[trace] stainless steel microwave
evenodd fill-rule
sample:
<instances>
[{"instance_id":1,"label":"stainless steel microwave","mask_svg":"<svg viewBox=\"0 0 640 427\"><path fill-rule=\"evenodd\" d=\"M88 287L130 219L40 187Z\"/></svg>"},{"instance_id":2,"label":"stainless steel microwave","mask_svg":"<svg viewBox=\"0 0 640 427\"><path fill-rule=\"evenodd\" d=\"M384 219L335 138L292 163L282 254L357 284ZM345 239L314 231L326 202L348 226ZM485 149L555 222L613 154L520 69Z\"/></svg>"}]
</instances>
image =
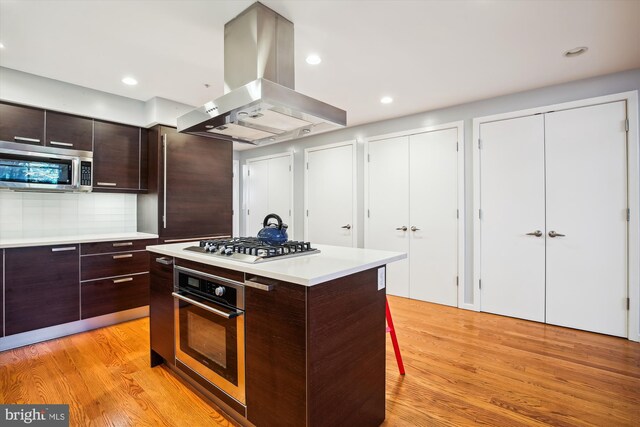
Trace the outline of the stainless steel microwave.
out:
<instances>
[{"instance_id":1,"label":"stainless steel microwave","mask_svg":"<svg viewBox=\"0 0 640 427\"><path fill-rule=\"evenodd\" d=\"M35 191L76 192L90 192L92 187L93 153L86 151L71 150L0 141L0 189L6 189L18 191L28 190Z\"/></svg>"}]
</instances>

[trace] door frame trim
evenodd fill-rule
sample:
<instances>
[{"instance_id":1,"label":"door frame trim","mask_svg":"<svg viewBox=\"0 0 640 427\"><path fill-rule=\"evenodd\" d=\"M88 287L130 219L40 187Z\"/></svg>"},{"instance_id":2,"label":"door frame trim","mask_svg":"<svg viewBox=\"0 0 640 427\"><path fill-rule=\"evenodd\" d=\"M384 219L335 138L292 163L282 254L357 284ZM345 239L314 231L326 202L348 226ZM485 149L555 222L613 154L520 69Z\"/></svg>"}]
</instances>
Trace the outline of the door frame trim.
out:
<instances>
[{"instance_id":1,"label":"door frame trim","mask_svg":"<svg viewBox=\"0 0 640 427\"><path fill-rule=\"evenodd\" d=\"M242 234L246 236L247 234L247 226L248 220L247 215L249 190L249 186L247 185L249 177L249 167L250 163L267 160L275 158L285 157L289 157L290 175L289 183L290 203L290 208L291 212L288 232L289 236L293 236L292 230L295 234L294 220L295 216L294 187L294 151L286 151L280 153L269 155L245 159L242 169L242 179L243 183L242 188L242 204L241 208L242 212L242 217L244 221L244 225Z\"/></svg>"},{"instance_id":2,"label":"door frame trim","mask_svg":"<svg viewBox=\"0 0 640 427\"><path fill-rule=\"evenodd\" d=\"M373 136L365 139L364 148L364 235L364 247L366 247L367 240L369 232L369 223L367 212L369 205L369 190L368 186L369 178L369 164L368 160L369 150L369 143L393 138L455 128L458 134L457 171L457 200L459 213L458 218L457 236L458 246L458 257L457 262L458 266L458 279L457 308L474 309L470 304L465 303L466 264L465 266L467 246L465 223L466 219L465 188L465 145L464 120L459 120L438 125Z\"/></svg>"},{"instance_id":3,"label":"door frame trim","mask_svg":"<svg viewBox=\"0 0 640 427\"><path fill-rule=\"evenodd\" d=\"M479 282L481 278L480 225L479 213L480 203L480 150L477 143L480 136L480 125L484 123L515 118L553 111L572 109L619 101L626 101L627 115L629 126L627 134L628 154L627 161L628 179L627 183L628 199L628 206L631 211L631 218L628 224L628 296L630 303L627 319L628 340L640 341L640 261L640 189L640 142L638 138L639 125L638 120L638 90L631 91L563 103L548 105L522 110L474 118L472 136L473 162L473 255L473 274L472 291L473 299L469 307L476 311L480 311L480 296Z\"/></svg>"},{"instance_id":4,"label":"door frame trim","mask_svg":"<svg viewBox=\"0 0 640 427\"><path fill-rule=\"evenodd\" d=\"M358 173L357 162L357 140L350 140L341 142L306 148L304 150L304 161L303 165L304 175L304 204L303 208L304 226L304 240L309 242L308 231L308 217L306 213L309 207L308 194L309 196L308 185L309 179L307 166L309 158L309 153L315 151L319 151L347 146L352 146L352 192L353 196L352 207L352 224L351 247L357 247L358 227L358 205L357 201L358 197L357 188L358 185L357 180Z\"/></svg>"}]
</instances>

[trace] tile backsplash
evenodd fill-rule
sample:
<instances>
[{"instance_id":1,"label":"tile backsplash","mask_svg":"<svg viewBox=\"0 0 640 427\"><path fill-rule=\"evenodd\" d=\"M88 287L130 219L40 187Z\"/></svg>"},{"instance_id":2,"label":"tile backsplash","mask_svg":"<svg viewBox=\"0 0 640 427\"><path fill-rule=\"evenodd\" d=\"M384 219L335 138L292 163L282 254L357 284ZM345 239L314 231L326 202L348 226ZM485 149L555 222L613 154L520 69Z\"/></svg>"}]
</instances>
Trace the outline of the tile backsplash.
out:
<instances>
[{"instance_id":1,"label":"tile backsplash","mask_svg":"<svg viewBox=\"0 0 640 427\"><path fill-rule=\"evenodd\" d=\"M137 231L136 211L137 207L137 196L133 194L87 193L36 193L0 191L0 239L50 237L86 234L125 233Z\"/></svg>"}]
</instances>

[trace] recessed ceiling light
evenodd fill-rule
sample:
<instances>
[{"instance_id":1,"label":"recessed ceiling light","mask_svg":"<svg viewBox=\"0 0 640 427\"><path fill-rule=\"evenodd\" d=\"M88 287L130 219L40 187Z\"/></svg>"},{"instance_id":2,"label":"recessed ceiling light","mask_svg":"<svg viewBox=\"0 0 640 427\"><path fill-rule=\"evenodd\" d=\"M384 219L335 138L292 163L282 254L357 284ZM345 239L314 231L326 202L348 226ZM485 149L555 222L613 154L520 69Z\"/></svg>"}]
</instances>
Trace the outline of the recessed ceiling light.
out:
<instances>
[{"instance_id":1,"label":"recessed ceiling light","mask_svg":"<svg viewBox=\"0 0 640 427\"><path fill-rule=\"evenodd\" d=\"M308 56L307 55L306 62L311 65L316 65L322 62L321 58L318 55L314 54L312 54Z\"/></svg>"},{"instance_id":2,"label":"recessed ceiling light","mask_svg":"<svg viewBox=\"0 0 640 427\"><path fill-rule=\"evenodd\" d=\"M385 104L389 104L393 102L393 98L392 98L388 96L385 96L380 99L380 100L381 103Z\"/></svg>"},{"instance_id":3,"label":"recessed ceiling light","mask_svg":"<svg viewBox=\"0 0 640 427\"><path fill-rule=\"evenodd\" d=\"M123 83L127 85L133 86L138 84L138 82L135 78L128 76L129 77L124 77L122 80Z\"/></svg>"},{"instance_id":4,"label":"recessed ceiling light","mask_svg":"<svg viewBox=\"0 0 640 427\"><path fill-rule=\"evenodd\" d=\"M588 47L583 46L581 47L577 47L566 51L564 54L565 57L573 57L578 56L584 53L588 50Z\"/></svg>"}]
</instances>

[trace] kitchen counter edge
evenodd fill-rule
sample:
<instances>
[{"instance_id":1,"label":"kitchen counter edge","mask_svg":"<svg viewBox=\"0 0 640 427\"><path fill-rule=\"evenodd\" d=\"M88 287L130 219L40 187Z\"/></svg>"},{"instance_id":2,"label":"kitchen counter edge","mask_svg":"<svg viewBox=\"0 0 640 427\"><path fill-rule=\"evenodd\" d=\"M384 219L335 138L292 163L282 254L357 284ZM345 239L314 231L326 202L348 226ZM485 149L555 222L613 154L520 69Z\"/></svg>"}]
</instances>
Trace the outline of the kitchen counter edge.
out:
<instances>
[{"instance_id":1,"label":"kitchen counter edge","mask_svg":"<svg viewBox=\"0 0 640 427\"><path fill-rule=\"evenodd\" d=\"M74 235L66 237L57 236L55 237L29 238L4 239L0 239L0 249L7 249L23 247L28 247L47 246L65 244L78 244L85 243L104 242L122 240L131 240L154 239L158 238L157 234L135 232L133 233L120 233L98 234L92 234Z\"/></svg>"},{"instance_id":2,"label":"kitchen counter edge","mask_svg":"<svg viewBox=\"0 0 640 427\"><path fill-rule=\"evenodd\" d=\"M194 242L181 243L147 246L147 250L157 254L247 273L306 286L313 286L346 276L407 258L407 253L357 248L331 246L325 245L313 245L320 249L320 253L297 257L277 260L254 264L246 263L183 250L185 247L192 246Z\"/></svg>"}]
</instances>

